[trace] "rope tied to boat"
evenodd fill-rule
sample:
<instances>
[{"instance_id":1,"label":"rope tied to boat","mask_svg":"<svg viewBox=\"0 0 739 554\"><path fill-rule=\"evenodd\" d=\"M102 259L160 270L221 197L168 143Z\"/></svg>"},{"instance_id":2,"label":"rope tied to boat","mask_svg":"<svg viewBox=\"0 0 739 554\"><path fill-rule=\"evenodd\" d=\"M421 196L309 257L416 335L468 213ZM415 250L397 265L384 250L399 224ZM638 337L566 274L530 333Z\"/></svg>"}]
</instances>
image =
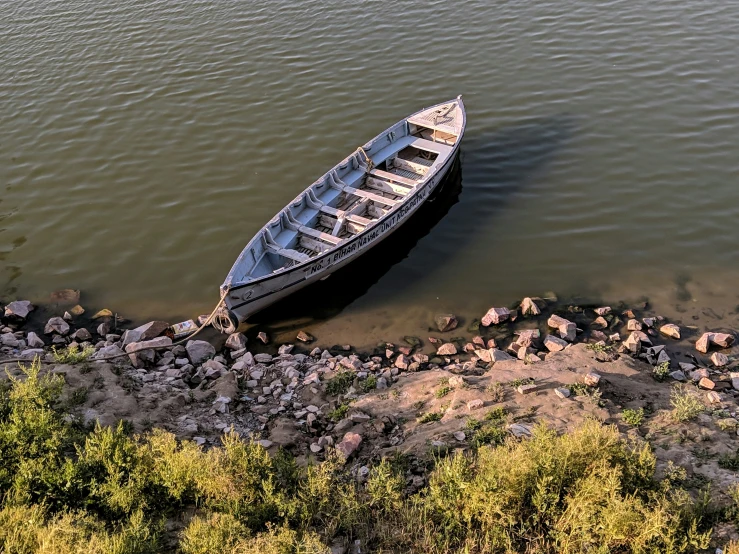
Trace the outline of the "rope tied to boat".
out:
<instances>
[{"instance_id":1,"label":"rope tied to boat","mask_svg":"<svg viewBox=\"0 0 739 554\"><path fill-rule=\"evenodd\" d=\"M358 147L355 153L360 153L364 156L367 167L366 173L372 170L374 166L374 164L372 160L368 155L364 149L362 146Z\"/></svg>"}]
</instances>

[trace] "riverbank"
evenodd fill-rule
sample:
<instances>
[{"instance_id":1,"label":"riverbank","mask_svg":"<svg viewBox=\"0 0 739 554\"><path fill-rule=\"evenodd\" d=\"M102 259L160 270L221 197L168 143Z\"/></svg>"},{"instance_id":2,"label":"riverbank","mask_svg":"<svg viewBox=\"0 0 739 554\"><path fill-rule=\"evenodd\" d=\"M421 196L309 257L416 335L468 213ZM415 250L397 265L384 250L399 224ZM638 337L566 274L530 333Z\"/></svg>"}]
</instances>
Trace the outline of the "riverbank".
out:
<instances>
[{"instance_id":1,"label":"riverbank","mask_svg":"<svg viewBox=\"0 0 739 554\"><path fill-rule=\"evenodd\" d=\"M60 296L69 305L48 321L36 321L27 304L9 304L0 334L3 359L40 356L43 372L65 380L59 403L70 422L87 434L96 423L145 434L161 428L181 440L216 451L229 430L254 441L274 458L287 452L300 468L341 458L342 471L361 487L381 460L403 459L402 498L429 494L435 465L459 453L476 456L492 447L528 443L540 424L564 436L592 423L614 427L623 439L652 451L654 478L667 488L687 491L702 510L700 528L713 530L712 544L719 546L739 537L732 518L739 460L738 413L739 387L734 330L712 325L691 325L669 321L645 303L615 306L576 306L549 299L529 298L506 307L497 306L462 326L452 314L440 314L427 336L403 336L361 352L349 345L327 345L305 333L288 344L263 344L256 329L227 337L206 336L177 346L166 336L167 324L157 321L133 328L106 312L90 315L76 307L79 297L68 291ZM351 530L336 531L323 539L349 549L355 538ZM1 362L13 377L24 379L20 366ZM192 515L175 517L180 529Z\"/></svg>"}]
</instances>

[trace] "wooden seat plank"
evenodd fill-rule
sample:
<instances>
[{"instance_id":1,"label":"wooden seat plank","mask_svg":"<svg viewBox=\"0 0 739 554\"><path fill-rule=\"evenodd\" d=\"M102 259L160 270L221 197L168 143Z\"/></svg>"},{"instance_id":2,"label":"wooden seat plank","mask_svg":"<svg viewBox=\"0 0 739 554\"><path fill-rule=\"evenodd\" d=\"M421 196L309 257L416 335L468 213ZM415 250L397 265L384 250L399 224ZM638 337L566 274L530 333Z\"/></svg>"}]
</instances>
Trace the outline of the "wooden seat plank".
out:
<instances>
[{"instance_id":1,"label":"wooden seat plank","mask_svg":"<svg viewBox=\"0 0 739 554\"><path fill-rule=\"evenodd\" d=\"M332 245L336 245L340 243L341 239L330 234L322 232L312 228L305 226L301 226L297 228L299 232L305 235L322 240Z\"/></svg>"},{"instance_id":2,"label":"wooden seat plank","mask_svg":"<svg viewBox=\"0 0 739 554\"><path fill-rule=\"evenodd\" d=\"M365 181L365 186L377 190L399 196L405 196L412 190L402 185L376 179L371 176L368 176Z\"/></svg>"},{"instance_id":3,"label":"wooden seat plank","mask_svg":"<svg viewBox=\"0 0 739 554\"><path fill-rule=\"evenodd\" d=\"M395 200L392 200L370 192L350 187L344 187L343 191L348 194L351 194L360 197L369 199L380 204L385 205L391 207L395 206L399 201Z\"/></svg>"},{"instance_id":4,"label":"wooden seat plank","mask_svg":"<svg viewBox=\"0 0 739 554\"><path fill-rule=\"evenodd\" d=\"M370 171L370 175L405 185L412 188L417 184L417 181L398 175L388 172L381 170L375 168Z\"/></svg>"}]
</instances>

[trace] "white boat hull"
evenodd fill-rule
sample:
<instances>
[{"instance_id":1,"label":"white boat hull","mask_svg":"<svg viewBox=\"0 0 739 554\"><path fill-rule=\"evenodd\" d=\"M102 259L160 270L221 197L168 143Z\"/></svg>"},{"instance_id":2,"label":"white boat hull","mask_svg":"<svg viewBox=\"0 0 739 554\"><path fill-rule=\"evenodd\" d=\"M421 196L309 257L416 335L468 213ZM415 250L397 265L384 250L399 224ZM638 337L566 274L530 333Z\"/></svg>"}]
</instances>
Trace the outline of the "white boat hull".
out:
<instances>
[{"instance_id":1,"label":"white boat hull","mask_svg":"<svg viewBox=\"0 0 739 554\"><path fill-rule=\"evenodd\" d=\"M466 123L463 103L458 99L422 110L391 127L358 150L368 162L366 169L361 168L362 159L356 152L322 177L285 208L252 239L234 265L220 290L233 323L241 321L303 288L334 273L390 236L418 210L444 179L457 159ZM385 209L371 208L362 217L335 204L342 199L335 196L337 191L352 198L359 197L365 204L378 206ZM290 261L271 271L260 265L267 251ZM399 157L399 152L428 152L434 162ZM313 219L312 227L300 220L302 212ZM315 251L309 256L298 251L301 245ZM334 207L323 202L322 198L335 198ZM333 233L328 232L334 223Z\"/></svg>"}]
</instances>

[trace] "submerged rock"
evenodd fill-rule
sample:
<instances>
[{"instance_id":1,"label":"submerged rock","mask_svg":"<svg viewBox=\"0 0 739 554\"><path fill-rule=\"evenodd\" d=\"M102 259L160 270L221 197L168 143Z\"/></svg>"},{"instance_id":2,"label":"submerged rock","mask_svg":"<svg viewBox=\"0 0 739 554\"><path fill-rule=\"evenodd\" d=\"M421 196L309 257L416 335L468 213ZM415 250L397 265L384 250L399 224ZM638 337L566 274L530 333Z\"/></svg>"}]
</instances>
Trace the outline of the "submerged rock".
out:
<instances>
[{"instance_id":1,"label":"submerged rock","mask_svg":"<svg viewBox=\"0 0 739 554\"><path fill-rule=\"evenodd\" d=\"M439 332L445 332L450 331L454 329L458 326L458 321L456 317L452 314L439 314L434 317L435 324Z\"/></svg>"},{"instance_id":2,"label":"submerged rock","mask_svg":"<svg viewBox=\"0 0 739 554\"><path fill-rule=\"evenodd\" d=\"M312 335L306 332L301 330L302 331L299 331L296 338L297 340L305 343L309 343L314 341L315 339Z\"/></svg>"},{"instance_id":3,"label":"submerged rock","mask_svg":"<svg viewBox=\"0 0 739 554\"><path fill-rule=\"evenodd\" d=\"M673 324L666 324L661 326L659 330L662 334L670 337L676 339L680 339L681 337L680 329L677 325Z\"/></svg>"}]
</instances>

